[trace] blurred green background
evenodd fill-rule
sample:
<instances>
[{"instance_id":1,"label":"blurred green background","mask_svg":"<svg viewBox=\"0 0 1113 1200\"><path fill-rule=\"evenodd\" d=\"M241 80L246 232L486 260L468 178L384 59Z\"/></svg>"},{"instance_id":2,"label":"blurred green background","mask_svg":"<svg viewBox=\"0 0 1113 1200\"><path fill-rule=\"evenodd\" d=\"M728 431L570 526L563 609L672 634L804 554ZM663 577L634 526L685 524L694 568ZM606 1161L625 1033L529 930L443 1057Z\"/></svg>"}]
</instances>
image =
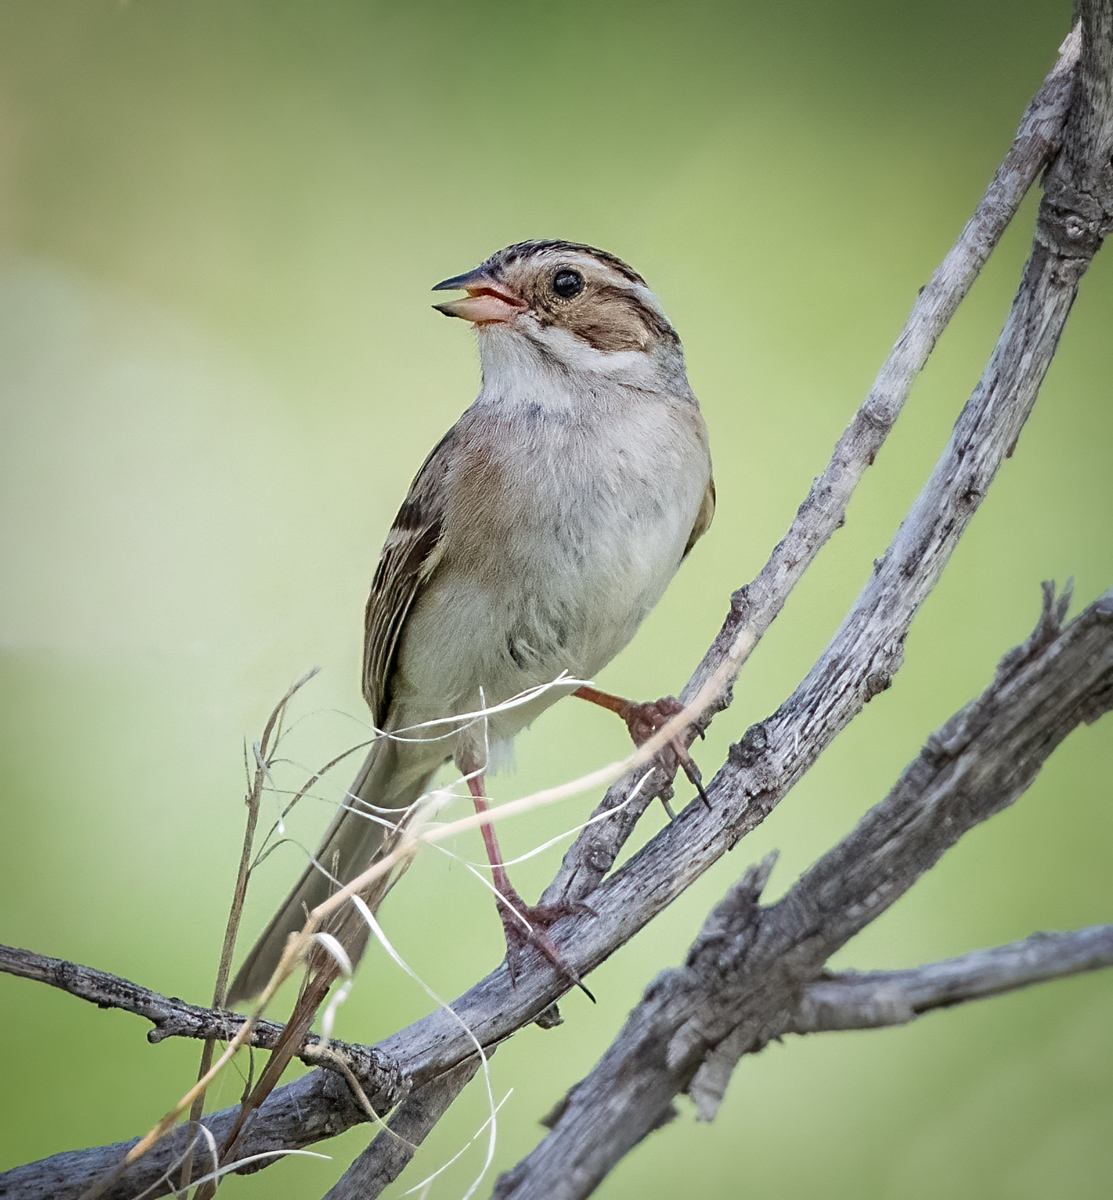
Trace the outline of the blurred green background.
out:
<instances>
[{"instance_id":1,"label":"blurred green background","mask_svg":"<svg viewBox=\"0 0 1113 1200\"><path fill-rule=\"evenodd\" d=\"M477 390L475 349L467 328L431 312L428 286L520 238L562 236L610 248L646 274L681 333L711 431L719 493L718 519L632 647L600 677L611 689L644 698L679 689L727 610L729 592L758 571L869 385L917 293L968 217L1070 24L1067 0L609 3L176 0L8 0L0 6L0 481L3 831L0 835L0 940L97 966L198 1003L209 999L242 827L242 751L288 683L315 664L278 783L287 788L365 729L358 679L363 600L382 538L416 466ZM1113 1194L1113 974L1076 979L929 1017L908 1029L796 1039L742 1063L717 1123L697 1125L690 1108L630 1156L601 1190L602 1196L1091 1198ZM541 1135L537 1120L591 1066L654 971L680 961L705 912L748 862L779 846L773 896L881 797L931 729L989 682L995 663L1036 621L1040 579L1074 576L1079 606L1112 584L1113 266L1108 249L1088 275L1033 419L908 639L906 666L760 831L591 979L600 1005L570 996L558 1031L525 1030L491 1062L500 1111L496 1170L511 1166ZM1051 929L1110 920L1111 724L1075 732L1016 807L975 832L838 960L861 968L907 965ZM1032 232L1031 199L945 338L836 536L760 648L698 757L709 772L749 723L777 707L824 645L922 484L1001 327ZM142 1132L189 1086L199 1047L144 1042L145 1022L0 976L6 1043L0 1167ZM502 937L489 898L457 861L428 851L381 913L399 952L447 999L498 962ZM625 752L621 723L568 702L518 740L518 770L494 781L499 800L568 778ZM428 1011L429 997L376 953L338 1017L337 1035L369 1042ZM359 1129L304 1158L225 1185L229 1197L319 1197L368 1139ZM447 1161L483 1123L487 1101L475 1084L429 1141L395 1196ZM293 845L271 858L250 899L244 938L253 936L304 860ZM505 827L511 854L572 828L593 804L588 796ZM432 1196L460 1196L483 1162L477 1145L433 1185ZM313 844L345 779L305 806L293 834ZM527 898L552 874L564 844L514 870ZM212 1102L233 1103L240 1084L229 1076ZM481 859L479 840L461 839L456 855Z\"/></svg>"}]
</instances>

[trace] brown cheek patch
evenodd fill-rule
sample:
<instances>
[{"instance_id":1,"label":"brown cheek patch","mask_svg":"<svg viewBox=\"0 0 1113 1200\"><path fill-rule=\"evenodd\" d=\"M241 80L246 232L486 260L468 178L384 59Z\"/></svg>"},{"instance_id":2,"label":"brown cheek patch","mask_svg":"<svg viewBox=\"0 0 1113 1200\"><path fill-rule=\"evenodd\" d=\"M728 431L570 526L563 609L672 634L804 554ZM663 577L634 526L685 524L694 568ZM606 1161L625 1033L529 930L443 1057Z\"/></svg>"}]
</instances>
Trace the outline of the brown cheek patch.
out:
<instances>
[{"instance_id":1,"label":"brown cheek patch","mask_svg":"<svg viewBox=\"0 0 1113 1200\"><path fill-rule=\"evenodd\" d=\"M606 320L594 321L589 320L582 323L576 323L569 326L570 332L597 350L603 352L612 352L644 349L646 343L644 328L633 329L628 325Z\"/></svg>"},{"instance_id":2,"label":"brown cheek patch","mask_svg":"<svg viewBox=\"0 0 1113 1200\"><path fill-rule=\"evenodd\" d=\"M600 352L611 352L646 349L651 339L646 310L637 298L618 288L596 286L583 302L570 307L562 320L557 320L571 332Z\"/></svg>"}]
</instances>

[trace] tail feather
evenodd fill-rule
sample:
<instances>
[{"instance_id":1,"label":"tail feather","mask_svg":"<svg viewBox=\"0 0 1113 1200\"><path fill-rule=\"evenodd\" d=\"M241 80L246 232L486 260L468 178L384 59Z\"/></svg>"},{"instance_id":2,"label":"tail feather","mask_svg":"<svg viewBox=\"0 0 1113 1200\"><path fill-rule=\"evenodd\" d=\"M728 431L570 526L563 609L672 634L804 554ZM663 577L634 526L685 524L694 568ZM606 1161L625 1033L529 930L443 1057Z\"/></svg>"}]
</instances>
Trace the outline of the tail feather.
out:
<instances>
[{"instance_id":1,"label":"tail feather","mask_svg":"<svg viewBox=\"0 0 1113 1200\"><path fill-rule=\"evenodd\" d=\"M335 818L313 860L241 965L226 997L229 1004L251 999L263 989L279 963L289 935L303 928L307 912L328 898L336 888L349 882L370 865L382 842L386 816L377 809L405 809L423 794L442 759L431 760L428 753L419 756L385 736L374 744L349 792L347 804ZM352 905L346 905L324 928L338 938L355 966L362 954L369 933L365 922L356 918Z\"/></svg>"}]
</instances>

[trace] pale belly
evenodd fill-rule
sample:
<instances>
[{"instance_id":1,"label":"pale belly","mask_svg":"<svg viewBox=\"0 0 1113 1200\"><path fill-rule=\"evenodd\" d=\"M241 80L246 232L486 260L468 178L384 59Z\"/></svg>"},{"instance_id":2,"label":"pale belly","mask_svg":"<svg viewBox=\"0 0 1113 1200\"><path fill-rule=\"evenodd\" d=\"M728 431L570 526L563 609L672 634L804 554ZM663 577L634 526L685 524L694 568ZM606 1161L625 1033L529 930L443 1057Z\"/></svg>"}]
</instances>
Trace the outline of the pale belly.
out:
<instances>
[{"instance_id":1,"label":"pale belly","mask_svg":"<svg viewBox=\"0 0 1113 1200\"><path fill-rule=\"evenodd\" d=\"M550 452L545 462L533 462L533 478L516 474L503 502L492 507L501 517L469 538L470 529L448 542L449 550L407 620L392 689L400 718L408 724L505 704L529 689L553 684L563 674L575 680L590 679L625 646L664 591L680 563L708 482L709 470L691 472L692 452L663 440L650 470L643 458L634 468L622 453L607 453L605 444L586 451L583 443ZM529 703L497 713L459 733L450 751L460 761L486 761L486 746L507 741L576 684L553 685Z\"/></svg>"}]
</instances>

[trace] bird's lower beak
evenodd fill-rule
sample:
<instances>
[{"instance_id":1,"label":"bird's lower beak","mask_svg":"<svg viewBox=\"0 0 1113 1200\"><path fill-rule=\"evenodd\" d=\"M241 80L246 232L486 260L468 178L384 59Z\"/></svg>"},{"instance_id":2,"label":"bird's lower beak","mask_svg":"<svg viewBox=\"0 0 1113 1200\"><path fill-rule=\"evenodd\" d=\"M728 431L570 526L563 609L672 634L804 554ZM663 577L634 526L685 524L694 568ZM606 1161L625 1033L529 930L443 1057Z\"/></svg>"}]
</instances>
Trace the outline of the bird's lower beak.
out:
<instances>
[{"instance_id":1,"label":"bird's lower beak","mask_svg":"<svg viewBox=\"0 0 1113 1200\"><path fill-rule=\"evenodd\" d=\"M465 297L432 306L447 316L463 318L476 324L482 324L513 321L528 306L523 300L503 284L497 282L481 269L440 282L432 290L448 290L463 289L468 293Z\"/></svg>"}]
</instances>

